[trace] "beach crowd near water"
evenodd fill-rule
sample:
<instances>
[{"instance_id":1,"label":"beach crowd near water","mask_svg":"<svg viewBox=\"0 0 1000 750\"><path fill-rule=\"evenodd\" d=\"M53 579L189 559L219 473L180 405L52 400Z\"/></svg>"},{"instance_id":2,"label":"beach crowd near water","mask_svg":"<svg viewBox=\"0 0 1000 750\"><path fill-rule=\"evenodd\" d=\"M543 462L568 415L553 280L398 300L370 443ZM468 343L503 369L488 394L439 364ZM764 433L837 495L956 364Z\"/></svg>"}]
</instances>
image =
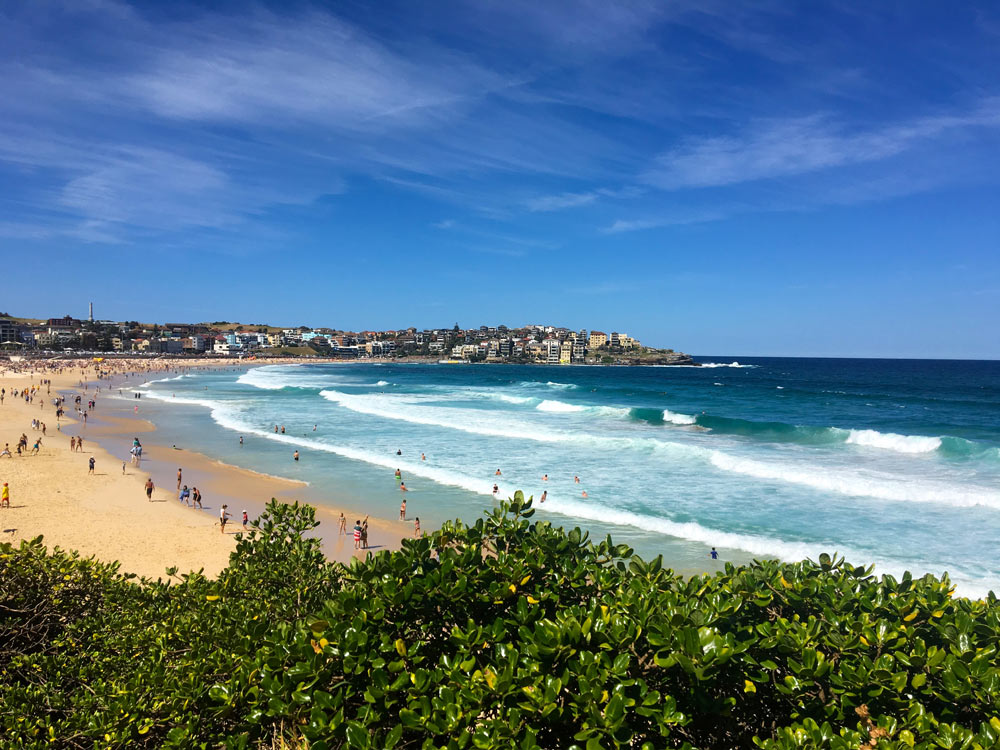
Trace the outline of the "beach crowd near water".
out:
<instances>
[{"instance_id":1,"label":"beach crowd near water","mask_svg":"<svg viewBox=\"0 0 1000 750\"><path fill-rule=\"evenodd\" d=\"M163 359L65 359L17 358L0 362L0 542L43 536L46 543L121 562L123 571L158 577L169 567L214 573L226 566L235 533L246 531L271 497L290 493L299 483L254 474L173 445L155 449L156 463L189 463L192 468L176 467L176 488L153 477L143 443L150 437L132 436L126 452L120 448L126 433L143 432L155 439L155 426L144 419L140 387L149 381L189 371L242 367L230 360L187 361ZM379 529L378 549L393 549L407 532L401 528L394 539L391 523L382 523ZM351 550L330 549L331 556L343 559L367 551L369 520L364 519L364 543ZM230 510L233 501L227 493L235 494L248 506L235 514ZM220 501L212 505L199 486L213 486ZM123 399L133 399L136 403L125 408ZM183 481L196 476L196 484ZM214 529L214 538L204 532Z\"/></svg>"}]
</instances>

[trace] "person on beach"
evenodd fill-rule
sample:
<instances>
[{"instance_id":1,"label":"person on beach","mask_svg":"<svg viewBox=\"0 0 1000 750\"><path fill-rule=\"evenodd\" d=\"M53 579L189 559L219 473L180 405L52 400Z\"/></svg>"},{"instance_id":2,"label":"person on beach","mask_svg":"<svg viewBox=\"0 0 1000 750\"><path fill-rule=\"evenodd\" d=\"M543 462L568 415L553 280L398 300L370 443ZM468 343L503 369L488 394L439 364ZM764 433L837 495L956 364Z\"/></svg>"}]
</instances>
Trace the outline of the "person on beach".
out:
<instances>
[{"instance_id":1,"label":"person on beach","mask_svg":"<svg viewBox=\"0 0 1000 750\"><path fill-rule=\"evenodd\" d=\"M92 455L89 460L89 467L88 474L92 476L95 472L95 459Z\"/></svg>"},{"instance_id":2,"label":"person on beach","mask_svg":"<svg viewBox=\"0 0 1000 750\"><path fill-rule=\"evenodd\" d=\"M499 490L498 484L494 484L493 487L492 493L495 497L498 494Z\"/></svg>"},{"instance_id":3,"label":"person on beach","mask_svg":"<svg viewBox=\"0 0 1000 750\"><path fill-rule=\"evenodd\" d=\"M122 466L122 475L125 475L126 473L126 463L127 462L123 461Z\"/></svg>"},{"instance_id":4,"label":"person on beach","mask_svg":"<svg viewBox=\"0 0 1000 750\"><path fill-rule=\"evenodd\" d=\"M408 492L408 488L405 485L405 483L401 481L400 484L400 490L404 492Z\"/></svg>"},{"instance_id":5,"label":"person on beach","mask_svg":"<svg viewBox=\"0 0 1000 750\"><path fill-rule=\"evenodd\" d=\"M10 507L10 492L8 483L4 481L2 488L0 491L0 507Z\"/></svg>"},{"instance_id":6,"label":"person on beach","mask_svg":"<svg viewBox=\"0 0 1000 750\"><path fill-rule=\"evenodd\" d=\"M540 498L540 503L544 503L546 501L547 497L547 490L544 490Z\"/></svg>"},{"instance_id":7,"label":"person on beach","mask_svg":"<svg viewBox=\"0 0 1000 750\"><path fill-rule=\"evenodd\" d=\"M577 485L578 484L580 483L580 479L579 477L575 475L574 477L574 481Z\"/></svg>"},{"instance_id":8,"label":"person on beach","mask_svg":"<svg viewBox=\"0 0 1000 750\"><path fill-rule=\"evenodd\" d=\"M300 457L298 450L294 451L293 456L294 461L298 462Z\"/></svg>"},{"instance_id":9,"label":"person on beach","mask_svg":"<svg viewBox=\"0 0 1000 750\"><path fill-rule=\"evenodd\" d=\"M360 549L361 541L361 533L362 529L360 519L357 519L355 526L353 530L354 534L354 549Z\"/></svg>"},{"instance_id":10,"label":"person on beach","mask_svg":"<svg viewBox=\"0 0 1000 750\"><path fill-rule=\"evenodd\" d=\"M426 457L424 453L421 453L421 459L422 461L426 461Z\"/></svg>"},{"instance_id":11,"label":"person on beach","mask_svg":"<svg viewBox=\"0 0 1000 750\"><path fill-rule=\"evenodd\" d=\"M83 448L83 438L78 436L77 439L76 444L76 448L77 452L82 452Z\"/></svg>"},{"instance_id":12,"label":"person on beach","mask_svg":"<svg viewBox=\"0 0 1000 750\"><path fill-rule=\"evenodd\" d=\"M498 467L495 472L495 476L502 476L502 473L500 469Z\"/></svg>"},{"instance_id":13,"label":"person on beach","mask_svg":"<svg viewBox=\"0 0 1000 750\"><path fill-rule=\"evenodd\" d=\"M192 501L192 507L196 507L203 510L202 500L202 496L199 490L195 487L196 488L192 488L192 493L191 497Z\"/></svg>"},{"instance_id":14,"label":"person on beach","mask_svg":"<svg viewBox=\"0 0 1000 750\"><path fill-rule=\"evenodd\" d=\"M368 530L369 524L368 517L367 515L362 523L361 530L361 546L364 550L368 548Z\"/></svg>"},{"instance_id":15,"label":"person on beach","mask_svg":"<svg viewBox=\"0 0 1000 750\"><path fill-rule=\"evenodd\" d=\"M346 519L342 511L338 518L339 526L339 530L338 535L342 535L342 534L346 535Z\"/></svg>"},{"instance_id":16,"label":"person on beach","mask_svg":"<svg viewBox=\"0 0 1000 750\"><path fill-rule=\"evenodd\" d=\"M709 554L710 554L711 559L716 560L719 558L718 553L715 547L712 547L712 548Z\"/></svg>"},{"instance_id":17,"label":"person on beach","mask_svg":"<svg viewBox=\"0 0 1000 750\"><path fill-rule=\"evenodd\" d=\"M586 490L583 490L581 495L583 498L587 498L588 496Z\"/></svg>"},{"instance_id":18,"label":"person on beach","mask_svg":"<svg viewBox=\"0 0 1000 750\"><path fill-rule=\"evenodd\" d=\"M178 467L177 476L177 489L179 490L181 489L182 477L182 469Z\"/></svg>"},{"instance_id":19,"label":"person on beach","mask_svg":"<svg viewBox=\"0 0 1000 750\"><path fill-rule=\"evenodd\" d=\"M400 520L405 520L406 510L406 500L404 499L401 503L400 510L400 514L399 516Z\"/></svg>"},{"instance_id":20,"label":"person on beach","mask_svg":"<svg viewBox=\"0 0 1000 750\"><path fill-rule=\"evenodd\" d=\"M285 434L285 427L283 424L281 427L281 434Z\"/></svg>"},{"instance_id":21,"label":"person on beach","mask_svg":"<svg viewBox=\"0 0 1000 750\"><path fill-rule=\"evenodd\" d=\"M0 453L0 457L7 457L12 459L12 455L9 448L9 444L5 443L4 449Z\"/></svg>"},{"instance_id":22,"label":"person on beach","mask_svg":"<svg viewBox=\"0 0 1000 750\"><path fill-rule=\"evenodd\" d=\"M242 446L244 445L244 439L242 435L241 435L239 439L239 445Z\"/></svg>"},{"instance_id":23,"label":"person on beach","mask_svg":"<svg viewBox=\"0 0 1000 750\"><path fill-rule=\"evenodd\" d=\"M403 455L402 454L401 450L399 449L397 449L396 455L399 456Z\"/></svg>"},{"instance_id":24,"label":"person on beach","mask_svg":"<svg viewBox=\"0 0 1000 750\"><path fill-rule=\"evenodd\" d=\"M546 474L544 474L542 480L543 481L548 481L548 475Z\"/></svg>"},{"instance_id":25,"label":"person on beach","mask_svg":"<svg viewBox=\"0 0 1000 750\"><path fill-rule=\"evenodd\" d=\"M32 449L32 455L38 454L42 443L42 439L38 438L35 442Z\"/></svg>"},{"instance_id":26,"label":"person on beach","mask_svg":"<svg viewBox=\"0 0 1000 750\"><path fill-rule=\"evenodd\" d=\"M242 526L245 531L248 525L248 513L245 508L242 512Z\"/></svg>"},{"instance_id":27,"label":"person on beach","mask_svg":"<svg viewBox=\"0 0 1000 750\"><path fill-rule=\"evenodd\" d=\"M401 472L399 468L397 468L394 475L397 481L397 483L401 483Z\"/></svg>"},{"instance_id":28,"label":"person on beach","mask_svg":"<svg viewBox=\"0 0 1000 750\"><path fill-rule=\"evenodd\" d=\"M420 525L420 521L419 517L415 517L415 523L414 534L415 538L419 538L421 535Z\"/></svg>"},{"instance_id":29,"label":"person on beach","mask_svg":"<svg viewBox=\"0 0 1000 750\"><path fill-rule=\"evenodd\" d=\"M179 494L179 500L190 506L190 491L186 485L184 485Z\"/></svg>"},{"instance_id":30,"label":"person on beach","mask_svg":"<svg viewBox=\"0 0 1000 750\"><path fill-rule=\"evenodd\" d=\"M145 484L145 491L147 496L147 500L151 501L152 494L155 486L150 476Z\"/></svg>"},{"instance_id":31,"label":"person on beach","mask_svg":"<svg viewBox=\"0 0 1000 750\"><path fill-rule=\"evenodd\" d=\"M227 510L228 506L224 503L220 509L220 533L225 533L225 526L230 515Z\"/></svg>"}]
</instances>

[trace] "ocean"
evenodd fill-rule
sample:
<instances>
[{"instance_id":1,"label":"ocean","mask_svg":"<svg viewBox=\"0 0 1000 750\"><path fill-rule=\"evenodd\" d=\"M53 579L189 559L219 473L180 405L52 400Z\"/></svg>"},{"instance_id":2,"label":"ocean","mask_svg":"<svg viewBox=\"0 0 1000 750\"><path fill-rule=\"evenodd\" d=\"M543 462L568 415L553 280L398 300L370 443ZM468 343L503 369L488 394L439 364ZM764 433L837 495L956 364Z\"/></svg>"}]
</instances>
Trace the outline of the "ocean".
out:
<instances>
[{"instance_id":1,"label":"ocean","mask_svg":"<svg viewBox=\"0 0 1000 750\"><path fill-rule=\"evenodd\" d=\"M678 571L711 571L724 563L774 557L790 561L837 552L855 564L876 564L876 573L949 573L960 594L977 597L1000 588L1000 362L709 357L701 367L615 367L350 363L264 366L242 371L195 372L146 384L143 408L158 426L158 439L262 472L309 481L311 499L394 519L401 498L394 472L398 467L408 488L408 516L420 516L424 529L456 516L471 523L497 501L519 489L536 498L537 518L628 543L645 558L660 554ZM722 559L709 559L713 545Z\"/></svg>"}]
</instances>

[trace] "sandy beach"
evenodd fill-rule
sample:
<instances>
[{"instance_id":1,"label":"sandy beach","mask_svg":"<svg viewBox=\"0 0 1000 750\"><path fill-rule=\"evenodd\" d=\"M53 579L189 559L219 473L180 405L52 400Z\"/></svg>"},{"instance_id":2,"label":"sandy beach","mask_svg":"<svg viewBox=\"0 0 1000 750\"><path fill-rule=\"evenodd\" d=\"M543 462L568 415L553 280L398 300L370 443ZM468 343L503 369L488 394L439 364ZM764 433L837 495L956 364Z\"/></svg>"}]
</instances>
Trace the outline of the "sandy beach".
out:
<instances>
[{"instance_id":1,"label":"sandy beach","mask_svg":"<svg viewBox=\"0 0 1000 750\"><path fill-rule=\"evenodd\" d=\"M0 387L6 392L0 410L0 449L8 442L12 457L0 457L0 484L7 482L10 493L10 508L0 508L0 541L14 542L42 535L46 546L75 550L82 555L121 562L121 571L153 578L164 577L167 568L176 566L179 573L200 569L212 577L225 567L239 531L242 510L254 520L271 497L288 502L299 500L304 483L231 466L204 455L157 444L155 425L129 410L129 402L101 397L128 373L130 383L184 368L235 366L228 360L121 360L99 363L109 377L98 381L93 362L49 362L50 370L28 360L13 364L0 363ZM354 551L352 537L338 534L338 512L346 513L349 531L356 517L364 517L363 509L322 507L316 508L324 550L329 557L344 562L367 553ZM369 522L369 548L374 551L396 548L411 524L372 518ZM204 509L194 509L178 501L177 468L183 469L182 485L200 488ZM126 459L134 435L143 443L143 459L138 468ZM97 403L85 422L76 416L74 399L79 393L85 406L92 397ZM219 510L226 503L231 517L224 533L220 533ZM66 414L58 421L53 399L64 395ZM70 451L70 437L83 437L83 451ZM156 486L150 502L146 497L144 484L150 477ZM15 447L22 434L28 437L27 449L19 455ZM32 419L45 423L45 433L32 427ZM31 455L37 438L43 440L37 454ZM29 401L15 394L29 388ZM95 462L93 474L88 470L91 457Z\"/></svg>"}]
</instances>

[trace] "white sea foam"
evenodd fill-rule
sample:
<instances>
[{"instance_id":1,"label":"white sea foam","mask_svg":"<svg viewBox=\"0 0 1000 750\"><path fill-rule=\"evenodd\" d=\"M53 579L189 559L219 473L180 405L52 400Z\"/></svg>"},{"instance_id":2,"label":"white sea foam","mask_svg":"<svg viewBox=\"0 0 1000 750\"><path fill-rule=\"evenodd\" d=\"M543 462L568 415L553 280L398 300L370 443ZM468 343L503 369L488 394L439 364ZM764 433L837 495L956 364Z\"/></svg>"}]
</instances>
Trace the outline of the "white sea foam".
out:
<instances>
[{"instance_id":1,"label":"white sea foam","mask_svg":"<svg viewBox=\"0 0 1000 750\"><path fill-rule=\"evenodd\" d=\"M673 412L669 410L663 410L663 417L664 421L670 423L678 425L691 425L696 423L696 417L689 415Z\"/></svg>"},{"instance_id":2,"label":"white sea foam","mask_svg":"<svg viewBox=\"0 0 1000 750\"><path fill-rule=\"evenodd\" d=\"M544 400L535 407L540 411L558 413L572 413L584 411L586 407L567 403L556 400Z\"/></svg>"},{"instance_id":3,"label":"white sea foam","mask_svg":"<svg viewBox=\"0 0 1000 750\"><path fill-rule=\"evenodd\" d=\"M962 486L872 472L846 471L789 462L775 463L739 457L715 450L711 452L711 464L722 470L757 478L794 484L845 495L867 497L899 502L934 503L959 507L983 506L1000 509L1000 493L990 488L966 485Z\"/></svg>"},{"instance_id":4,"label":"white sea foam","mask_svg":"<svg viewBox=\"0 0 1000 750\"><path fill-rule=\"evenodd\" d=\"M890 433L883 433L869 429L850 430L846 443L912 454L931 452L941 447L941 438L937 437L905 435Z\"/></svg>"},{"instance_id":5,"label":"white sea foam","mask_svg":"<svg viewBox=\"0 0 1000 750\"><path fill-rule=\"evenodd\" d=\"M708 368L754 368L758 367L757 365L747 364L740 364L737 360L730 363L716 363L712 362L708 363L701 363L699 367Z\"/></svg>"},{"instance_id":6,"label":"white sea foam","mask_svg":"<svg viewBox=\"0 0 1000 750\"><path fill-rule=\"evenodd\" d=\"M551 388L569 390L576 389L579 387L575 384L569 383L562 383L550 381L546 381L545 385Z\"/></svg>"},{"instance_id":7,"label":"white sea foam","mask_svg":"<svg viewBox=\"0 0 1000 750\"><path fill-rule=\"evenodd\" d=\"M383 380L379 380L373 385L378 386L382 386L389 385L388 381Z\"/></svg>"}]
</instances>

